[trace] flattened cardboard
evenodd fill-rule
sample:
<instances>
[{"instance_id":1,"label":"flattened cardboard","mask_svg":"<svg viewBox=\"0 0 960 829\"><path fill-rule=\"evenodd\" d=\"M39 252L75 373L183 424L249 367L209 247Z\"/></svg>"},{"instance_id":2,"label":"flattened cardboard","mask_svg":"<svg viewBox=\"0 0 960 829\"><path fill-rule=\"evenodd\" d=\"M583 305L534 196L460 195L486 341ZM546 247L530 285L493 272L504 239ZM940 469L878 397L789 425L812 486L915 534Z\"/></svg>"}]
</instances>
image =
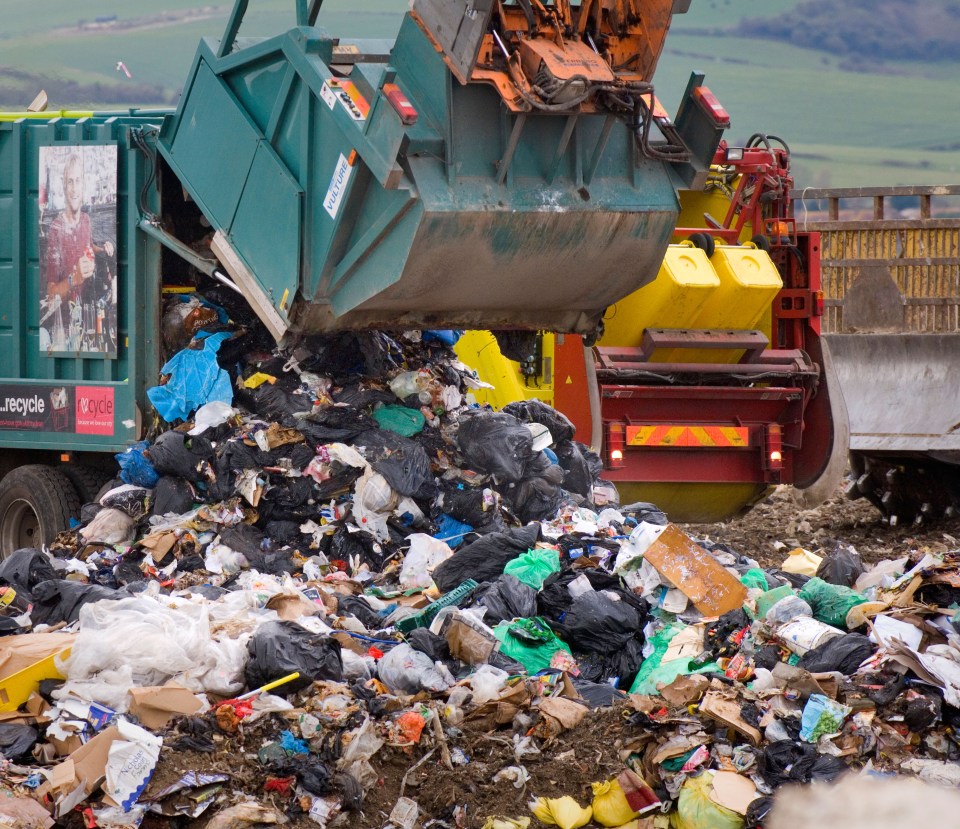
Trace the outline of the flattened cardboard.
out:
<instances>
[{"instance_id":1,"label":"flattened cardboard","mask_svg":"<svg viewBox=\"0 0 960 829\"><path fill-rule=\"evenodd\" d=\"M148 535L139 542L139 546L148 551L155 564L160 563L174 547L177 542L178 538L175 532L171 531L165 531Z\"/></svg>"},{"instance_id":2,"label":"flattened cardboard","mask_svg":"<svg viewBox=\"0 0 960 829\"><path fill-rule=\"evenodd\" d=\"M742 606L747 594L746 587L703 549L673 524L668 524L663 531L644 553L644 558L663 576L690 598L697 609L706 616L718 616Z\"/></svg>"},{"instance_id":3,"label":"flattened cardboard","mask_svg":"<svg viewBox=\"0 0 960 829\"><path fill-rule=\"evenodd\" d=\"M321 612L320 607L299 594L288 594L280 593L270 597L265 605L267 609L276 611L282 620L295 621L304 616L316 616Z\"/></svg>"},{"instance_id":4,"label":"flattened cardboard","mask_svg":"<svg viewBox=\"0 0 960 829\"><path fill-rule=\"evenodd\" d=\"M760 731L743 720L740 714L740 706L736 701L726 698L718 691L712 690L706 694L699 707L700 713L704 714L731 728L747 738L754 747L759 746L762 736Z\"/></svg>"},{"instance_id":5,"label":"flattened cardboard","mask_svg":"<svg viewBox=\"0 0 960 829\"><path fill-rule=\"evenodd\" d=\"M137 688L130 688L129 693L131 698L130 711L147 729L156 730L163 728L174 716L181 715L189 716L198 712L204 705L190 690L176 684Z\"/></svg>"},{"instance_id":6,"label":"flattened cardboard","mask_svg":"<svg viewBox=\"0 0 960 829\"><path fill-rule=\"evenodd\" d=\"M705 676L697 674L679 676L675 680L659 689L661 696L673 707L685 707L700 700L709 686L710 682Z\"/></svg>"},{"instance_id":7,"label":"flattened cardboard","mask_svg":"<svg viewBox=\"0 0 960 829\"><path fill-rule=\"evenodd\" d=\"M52 655L58 654L65 649L71 647L75 641L77 634L71 633L49 632L51 633L30 633L3 637L0 643L0 681Z\"/></svg>"},{"instance_id":8,"label":"flattened cardboard","mask_svg":"<svg viewBox=\"0 0 960 829\"><path fill-rule=\"evenodd\" d=\"M54 825L54 821L46 810L37 802L29 797L13 796L0 799L0 825L15 827L32 827L32 829L49 829Z\"/></svg>"},{"instance_id":9,"label":"flattened cardboard","mask_svg":"<svg viewBox=\"0 0 960 829\"><path fill-rule=\"evenodd\" d=\"M745 815L750 805L759 795L752 781L748 778L733 772L719 771L714 774L712 790L709 797L716 803L741 815Z\"/></svg>"}]
</instances>

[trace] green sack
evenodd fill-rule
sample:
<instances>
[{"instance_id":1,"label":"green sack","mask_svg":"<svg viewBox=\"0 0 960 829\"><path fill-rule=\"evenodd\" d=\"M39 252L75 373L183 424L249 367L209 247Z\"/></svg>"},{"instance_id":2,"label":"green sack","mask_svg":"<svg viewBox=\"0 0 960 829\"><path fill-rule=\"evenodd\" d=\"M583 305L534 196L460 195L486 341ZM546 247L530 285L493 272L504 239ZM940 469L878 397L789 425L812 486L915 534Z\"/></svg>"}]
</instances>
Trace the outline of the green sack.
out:
<instances>
[{"instance_id":1,"label":"green sack","mask_svg":"<svg viewBox=\"0 0 960 829\"><path fill-rule=\"evenodd\" d=\"M660 630L649 641L655 651L644 660L630 688L630 693L655 695L659 693L658 685L668 684L681 675L722 671L715 661L700 665L689 659L676 659L663 662L663 658L673 638L687 626L679 622L675 622Z\"/></svg>"},{"instance_id":2,"label":"green sack","mask_svg":"<svg viewBox=\"0 0 960 829\"><path fill-rule=\"evenodd\" d=\"M556 652L562 650L570 655L570 648L557 637L541 617L500 622L494 629L494 634L501 643L500 652L506 656L522 664L529 674L535 674L550 667L551 660Z\"/></svg>"},{"instance_id":3,"label":"green sack","mask_svg":"<svg viewBox=\"0 0 960 829\"><path fill-rule=\"evenodd\" d=\"M503 573L515 576L520 581L538 591L542 588L544 582L552 573L559 572L561 568L559 554L556 550L544 549L535 549L521 555L507 563Z\"/></svg>"},{"instance_id":4,"label":"green sack","mask_svg":"<svg viewBox=\"0 0 960 829\"><path fill-rule=\"evenodd\" d=\"M374 410L373 417L381 428L395 433L405 437L410 437L420 432L425 424L425 417L421 411L398 405L385 405Z\"/></svg>"},{"instance_id":5,"label":"green sack","mask_svg":"<svg viewBox=\"0 0 960 829\"><path fill-rule=\"evenodd\" d=\"M813 577L806 582L799 592L798 596L809 604L817 620L841 629L847 629L846 618L850 609L866 602L868 598L845 586L831 584L817 577Z\"/></svg>"}]
</instances>

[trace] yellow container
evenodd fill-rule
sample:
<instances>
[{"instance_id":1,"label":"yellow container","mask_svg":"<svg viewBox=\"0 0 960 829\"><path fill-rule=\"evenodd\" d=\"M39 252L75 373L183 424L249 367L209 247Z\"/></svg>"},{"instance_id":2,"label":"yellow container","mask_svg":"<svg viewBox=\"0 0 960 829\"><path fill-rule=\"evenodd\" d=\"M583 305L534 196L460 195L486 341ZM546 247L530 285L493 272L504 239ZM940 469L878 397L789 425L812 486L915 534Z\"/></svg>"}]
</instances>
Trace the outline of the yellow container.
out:
<instances>
[{"instance_id":1,"label":"yellow container","mask_svg":"<svg viewBox=\"0 0 960 829\"><path fill-rule=\"evenodd\" d=\"M608 311L604 320L605 332L599 344L605 346L640 346L645 328L690 328L701 313L702 309L722 283L705 252L688 244L669 245L656 279L619 302Z\"/></svg>"},{"instance_id":2,"label":"yellow container","mask_svg":"<svg viewBox=\"0 0 960 829\"><path fill-rule=\"evenodd\" d=\"M717 246L711 261L720 280L720 287L701 308L691 327L705 329L740 330L756 329L770 309L774 299L783 286L779 272L767 253L749 244L741 246Z\"/></svg>"},{"instance_id":3,"label":"yellow container","mask_svg":"<svg viewBox=\"0 0 960 829\"><path fill-rule=\"evenodd\" d=\"M70 654L70 648L66 648L57 654L53 654L5 678L0 681L0 712L15 711L35 692L39 689L40 681L47 679L64 679L62 673L56 668L56 659L66 659Z\"/></svg>"},{"instance_id":4,"label":"yellow container","mask_svg":"<svg viewBox=\"0 0 960 829\"><path fill-rule=\"evenodd\" d=\"M500 409L510 402L536 398L552 406L553 393L554 334L544 334L542 349L542 366L544 374L539 380L528 385L520 372L520 364L503 356L495 337L488 331L466 331L453 348L458 356L468 367L476 370L481 380L493 385L494 389L475 389L472 393L478 404Z\"/></svg>"}]
</instances>

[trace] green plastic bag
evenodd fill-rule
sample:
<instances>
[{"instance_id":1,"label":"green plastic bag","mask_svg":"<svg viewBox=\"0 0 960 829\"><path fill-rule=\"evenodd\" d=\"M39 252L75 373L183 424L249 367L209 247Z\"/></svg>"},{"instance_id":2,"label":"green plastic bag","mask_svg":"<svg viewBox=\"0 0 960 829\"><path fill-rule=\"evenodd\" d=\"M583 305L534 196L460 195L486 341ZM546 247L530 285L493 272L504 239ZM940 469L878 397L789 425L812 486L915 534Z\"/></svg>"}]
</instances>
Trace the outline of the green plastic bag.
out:
<instances>
[{"instance_id":1,"label":"green plastic bag","mask_svg":"<svg viewBox=\"0 0 960 829\"><path fill-rule=\"evenodd\" d=\"M569 646L557 637L541 617L503 621L494 628L494 634L501 643L500 652L523 665L529 674L535 674L550 667L551 660L556 652L562 650L571 655Z\"/></svg>"},{"instance_id":2,"label":"green plastic bag","mask_svg":"<svg viewBox=\"0 0 960 829\"><path fill-rule=\"evenodd\" d=\"M757 568L753 568L748 570L741 576L740 580L748 589L753 588L759 589L763 591L768 591L769 587L764 570Z\"/></svg>"},{"instance_id":3,"label":"green plastic bag","mask_svg":"<svg viewBox=\"0 0 960 829\"><path fill-rule=\"evenodd\" d=\"M380 427L405 437L410 437L420 432L425 424L425 417L421 411L398 405L385 405L373 411L373 416Z\"/></svg>"},{"instance_id":4,"label":"green plastic bag","mask_svg":"<svg viewBox=\"0 0 960 829\"><path fill-rule=\"evenodd\" d=\"M866 602L868 598L845 586L831 584L817 577L813 577L806 582L799 592L798 596L809 604L816 619L827 624L843 629L847 629L846 618L850 609Z\"/></svg>"},{"instance_id":5,"label":"green plastic bag","mask_svg":"<svg viewBox=\"0 0 960 829\"><path fill-rule=\"evenodd\" d=\"M714 773L709 770L700 775L687 779L681 787L677 804L677 810L669 816L671 829L744 829L744 817L714 802L709 796L712 790Z\"/></svg>"},{"instance_id":6,"label":"green plastic bag","mask_svg":"<svg viewBox=\"0 0 960 829\"><path fill-rule=\"evenodd\" d=\"M520 581L538 591L542 588L544 582L552 573L559 572L561 568L559 554L556 550L542 549L535 549L521 555L507 563L503 573L512 575Z\"/></svg>"}]
</instances>

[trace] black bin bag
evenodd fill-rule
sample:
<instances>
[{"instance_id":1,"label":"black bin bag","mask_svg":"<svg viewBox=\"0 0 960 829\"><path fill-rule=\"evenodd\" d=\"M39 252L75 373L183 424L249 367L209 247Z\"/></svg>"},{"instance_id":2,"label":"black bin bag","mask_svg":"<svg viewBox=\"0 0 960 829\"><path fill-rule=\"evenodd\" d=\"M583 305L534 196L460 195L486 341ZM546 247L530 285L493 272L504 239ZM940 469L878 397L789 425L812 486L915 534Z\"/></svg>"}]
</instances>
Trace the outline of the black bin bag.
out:
<instances>
[{"instance_id":1,"label":"black bin bag","mask_svg":"<svg viewBox=\"0 0 960 829\"><path fill-rule=\"evenodd\" d=\"M248 688L252 690L294 672L299 672L299 678L276 689L275 693L286 695L307 687L314 681L321 680L341 681L344 677L340 643L329 637L314 633L291 621L273 621L262 625L248 643L247 648L250 657L245 670L245 678Z\"/></svg>"},{"instance_id":2,"label":"black bin bag","mask_svg":"<svg viewBox=\"0 0 960 829\"><path fill-rule=\"evenodd\" d=\"M512 529L503 533L491 533L460 549L438 566L433 573L434 582L443 593L454 589L468 579L473 579L479 583L494 581L502 574L507 563L518 556L533 548L539 538L540 524L532 524L524 527Z\"/></svg>"}]
</instances>

